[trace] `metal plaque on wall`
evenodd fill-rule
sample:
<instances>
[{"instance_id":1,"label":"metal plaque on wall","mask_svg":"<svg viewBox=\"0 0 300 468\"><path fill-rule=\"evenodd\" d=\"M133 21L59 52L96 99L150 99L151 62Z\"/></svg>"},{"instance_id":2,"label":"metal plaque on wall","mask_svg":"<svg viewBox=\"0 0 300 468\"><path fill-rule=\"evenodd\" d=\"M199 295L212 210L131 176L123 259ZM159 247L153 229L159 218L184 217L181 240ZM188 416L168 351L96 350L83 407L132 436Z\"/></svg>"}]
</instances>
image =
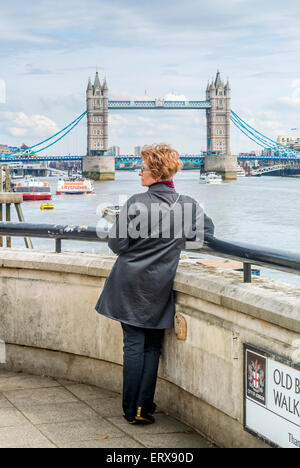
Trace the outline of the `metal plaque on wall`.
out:
<instances>
[{"instance_id":1,"label":"metal plaque on wall","mask_svg":"<svg viewBox=\"0 0 300 468\"><path fill-rule=\"evenodd\" d=\"M300 365L292 362L287 359L265 350L261 349L250 344L244 344L244 429L273 447L290 448L300 448Z\"/></svg>"}]
</instances>

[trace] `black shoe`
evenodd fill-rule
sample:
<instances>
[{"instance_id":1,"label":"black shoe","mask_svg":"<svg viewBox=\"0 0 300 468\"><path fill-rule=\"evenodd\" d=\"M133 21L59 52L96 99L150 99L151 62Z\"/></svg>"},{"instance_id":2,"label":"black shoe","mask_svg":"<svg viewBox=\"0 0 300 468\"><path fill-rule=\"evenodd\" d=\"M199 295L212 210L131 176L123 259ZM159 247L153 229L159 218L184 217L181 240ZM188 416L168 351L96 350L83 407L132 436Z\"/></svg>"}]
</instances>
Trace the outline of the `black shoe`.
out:
<instances>
[{"instance_id":1,"label":"black shoe","mask_svg":"<svg viewBox=\"0 0 300 468\"><path fill-rule=\"evenodd\" d=\"M150 413L148 414L153 415L155 413L157 406L154 402L150 405L145 407L146 413Z\"/></svg>"},{"instance_id":2,"label":"black shoe","mask_svg":"<svg viewBox=\"0 0 300 468\"><path fill-rule=\"evenodd\" d=\"M124 415L123 416L129 424L136 424L137 422L135 418L132 419L127 417L128 416Z\"/></svg>"},{"instance_id":3,"label":"black shoe","mask_svg":"<svg viewBox=\"0 0 300 468\"><path fill-rule=\"evenodd\" d=\"M147 424L151 424L155 422L155 418L149 413L141 407L138 407L137 409L137 413L135 417L135 419L138 423L139 422Z\"/></svg>"}]
</instances>

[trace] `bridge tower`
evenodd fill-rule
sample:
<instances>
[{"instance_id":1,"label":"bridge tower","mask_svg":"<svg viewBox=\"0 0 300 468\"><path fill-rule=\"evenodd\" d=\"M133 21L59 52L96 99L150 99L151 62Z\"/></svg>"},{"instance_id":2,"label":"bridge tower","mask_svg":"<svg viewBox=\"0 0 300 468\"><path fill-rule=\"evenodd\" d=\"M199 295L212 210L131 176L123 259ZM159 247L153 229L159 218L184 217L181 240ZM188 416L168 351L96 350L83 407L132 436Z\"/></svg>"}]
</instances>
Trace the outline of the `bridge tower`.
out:
<instances>
[{"instance_id":1,"label":"bridge tower","mask_svg":"<svg viewBox=\"0 0 300 468\"><path fill-rule=\"evenodd\" d=\"M210 101L211 107L206 111L207 125L207 154L205 158L205 172L213 171L219 173L226 179L236 179L236 167L237 161L235 156L231 156L230 145L230 122L231 100L231 89L228 79L226 85L221 79L220 71L218 69L215 80L208 84L206 91L206 100Z\"/></svg>"},{"instance_id":2,"label":"bridge tower","mask_svg":"<svg viewBox=\"0 0 300 468\"><path fill-rule=\"evenodd\" d=\"M87 155L83 157L83 175L94 180L114 180L115 176L115 164L114 157L105 155L108 148L108 86L105 78L102 86L100 82L98 71L97 70L93 86L90 78L89 80L86 92L87 116Z\"/></svg>"}]
</instances>

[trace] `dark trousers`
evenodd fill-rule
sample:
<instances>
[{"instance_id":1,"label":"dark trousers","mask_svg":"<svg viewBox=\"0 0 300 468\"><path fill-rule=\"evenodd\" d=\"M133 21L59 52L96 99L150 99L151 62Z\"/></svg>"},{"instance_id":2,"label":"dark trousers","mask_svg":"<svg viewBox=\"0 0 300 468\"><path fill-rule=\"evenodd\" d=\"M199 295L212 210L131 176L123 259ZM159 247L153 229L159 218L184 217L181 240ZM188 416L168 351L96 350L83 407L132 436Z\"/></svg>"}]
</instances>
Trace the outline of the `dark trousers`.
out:
<instances>
[{"instance_id":1,"label":"dark trousers","mask_svg":"<svg viewBox=\"0 0 300 468\"><path fill-rule=\"evenodd\" d=\"M134 418L137 411L137 407L141 406L148 412L153 413L156 407L154 403L154 397L156 385L158 368L164 334L164 329L148 329L136 327L122 323L124 342L123 384L123 408L126 418L130 420Z\"/></svg>"}]
</instances>

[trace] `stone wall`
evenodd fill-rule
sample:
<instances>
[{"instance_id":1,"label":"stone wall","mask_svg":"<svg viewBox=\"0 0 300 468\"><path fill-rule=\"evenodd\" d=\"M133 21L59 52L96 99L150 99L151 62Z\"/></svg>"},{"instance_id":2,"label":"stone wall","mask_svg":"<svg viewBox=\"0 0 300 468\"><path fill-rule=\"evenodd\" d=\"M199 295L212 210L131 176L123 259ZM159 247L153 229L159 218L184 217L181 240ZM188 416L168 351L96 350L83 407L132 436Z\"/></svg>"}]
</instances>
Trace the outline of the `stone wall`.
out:
<instances>
[{"instance_id":1,"label":"stone wall","mask_svg":"<svg viewBox=\"0 0 300 468\"><path fill-rule=\"evenodd\" d=\"M169 413L194 427L220 446L229 447L262 447L266 445L243 430L243 342L251 343L289 358L294 350L292 343L300 336L300 294L298 289L284 284L264 279L254 279L252 284L242 283L241 274L223 272L204 266L188 266L182 263L178 269L174 284L177 297L177 312L186 324L186 339L172 330L167 331L160 368L156 400L159 405ZM6 342L7 362L3 367L14 370L65 378L96 385L120 392L122 388L122 337L120 324L97 314L94 308L101 290L115 260L114 256L104 255L69 253L58 254L40 251L2 249L0 253L0 338Z\"/></svg>"},{"instance_id":2,"label":"stone wall","mask_svg":"<svg viewBox=\"0 0 300 468\"><path fill-rule=\"evenodd\" d=\"M205 172L215 172L220 175L226 180L235 180L237 177L236 173L237 167L237 157L230 155L225 156L215 155L205 155L205 166L204 168Z\"/></svg>"},{"instance_id":3,"label":"stone wall","mask_svg":"<svg viewBox=\"0 0 300 468\"><path fill-rule=\"evenodd\" d=\"M82 172L84 177L89 178L95 180L115 180L115 158L112 156L84 156L82 162Z\"/></svg>"}]
</instances>

